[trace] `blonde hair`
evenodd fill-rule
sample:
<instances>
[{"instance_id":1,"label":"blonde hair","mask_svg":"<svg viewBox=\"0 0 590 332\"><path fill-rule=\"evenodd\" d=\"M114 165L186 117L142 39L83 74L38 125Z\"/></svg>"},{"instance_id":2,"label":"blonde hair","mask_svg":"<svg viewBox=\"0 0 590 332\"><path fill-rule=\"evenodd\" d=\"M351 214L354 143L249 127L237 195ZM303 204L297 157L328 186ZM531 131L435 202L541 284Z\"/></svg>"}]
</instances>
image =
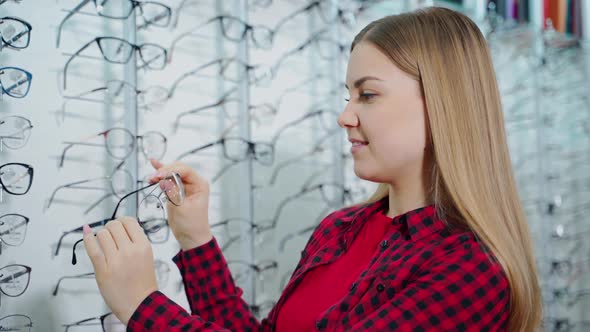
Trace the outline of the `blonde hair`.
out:
<instances>
[{"instance_id":1,"label":"blonde hair","mask_svg":"<svg viewBox=\"0 0 590 332\"><path fill-rule=\"evenodd\" d=\"M541 323L542 303L538 277L528 227L516 187L506 139L500 96L490 55L485 39L474 22L464 15L447 9L433 7L383 18L369 24L354 39L351 50L360 42L370 42L391 59L394 64L420 82L427 111L429 139L427 152L432 152L431 184L430 199L444 219L455 226L466 227L491 251L503 268L510 285L509 331L534 331ZM381 184L367 203L375 202L389 195L389 184Z\"/></svg>"}]
</instances>

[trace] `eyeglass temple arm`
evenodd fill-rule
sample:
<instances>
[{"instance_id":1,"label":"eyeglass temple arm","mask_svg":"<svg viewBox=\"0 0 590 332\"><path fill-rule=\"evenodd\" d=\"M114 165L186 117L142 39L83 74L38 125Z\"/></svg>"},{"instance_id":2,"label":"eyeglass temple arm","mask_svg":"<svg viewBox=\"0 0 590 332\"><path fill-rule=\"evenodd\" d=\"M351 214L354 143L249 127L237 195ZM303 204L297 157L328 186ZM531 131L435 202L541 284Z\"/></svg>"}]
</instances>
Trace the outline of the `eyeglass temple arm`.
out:
<instances>
[{"instance_id":1,"label":"eyeglass temple arm","mask_svg":"<svg viewBox=\"0 0 590 332\"><path fill-rule=\"evenodd\" d=\"M64 276L58 279L58 281L52 293L53 296L56 296L58 292L59 287L62 281L66 279L76 279L90 277L95 275L94 271L89 273L81 274L80 275L68 276Z\"/></svg>"},{"instance_id":2,"label":"eyeglass temple arm","mask_svg":"<svg viewBox=\"0 0 590 332\"><path fill-rule=\"evenodd\" d=\"M79 49L73 54L70 57L65 64L63 70L63 90L65 91L67 88L67 72L71 61L94 42L98 42L98 38L94 38ZM88 1L90 0L86 0L84 1Z\"/></svg>"},{"instance_id":3,"label":"eyeglass temple arm","mask_svg":"<svg viewBox=\"0 0 590 332\"><path fill-rule=\"evenodd\" d=\"M101 203L108 198L112 196L115 196L115 194L111 192L112 193L108 193L99 198L96 202L90 205L83 213L85 215L86 215L95 208Z\"/></svg>"},{"instance_id":4,"label":"eyeglass temple arm","mask_svg":"<svg viewBox=\"0 0 590 332\"><path fill-rule=\"evenodd\" d=\"M81 325L95 325L93 324L83 324L93 320L100 320L101 318L101 316L97 316L99 317L93 317L84 319L74 323L61 325L63 326L67 329L64 330L67 332L69 328L74 326ZM96 323L97 326L100 323Z\"/></svg>"},{"instance_id":5,"label":"eyeglass temple arm","mask_svg":"<svg viewBox=\"0 0 590 332\"><path fill-rule=\"evenodd\" d=\"M233 87L223 94L216 102L193 109L188 111L182 112L178 114L175 120L174 125L175 131L178 127L180 118L185 116L191 114L197 113L207 109L220 106L226 102L227 102L230 95L237 91L237 87Z\"/></svg>"},{"instance_id":6,"label":"eyeglass temple arm","mask_svg":"<svg viewBox=\"0 0 590 332\"><path fill-rule=\"evenodd\" d=\"M59 165L60 169L63 165L65 158L66 152L70 149L75 145L89 146L96 147L101 147L105 146L105 144L93 143L87 143L87 141L96 137L97 136L103 136L107 132L103 132L98 134L92 135L86 138L84 138L78 142L66 141L65 141L61 143L66 144L61 155Z\"/></svg>"},{"instance_id":7,"label":"eyeglass temple arm","mask_svg":"<svg viewBox=\"0 0 590 332\"><path fill-rule=\"evenodd\" d=\"M103 189L105 188L93 187L85 187L75 188L75 186L86 183L99 180L107 180L111 178L109 177L98 177L100 178L95 178L83 180L78 181L62 185L59 186L55 188L47 202L47 206L44 208L49 209L52 203L55 198L56 194L59 190L67 188L77 189L81 189L98 190Z\"/></svg>"},{"instance_id":8,"label":"eyeglass temple arm","mask_svg":"<svg viewBox=\"0 0 590 332\"><path fill-rule=\"evenodd\" d=\"M222 63L222 59L215 59L199 66L196 68L179 76L173 83L170 88L168 98L172 97L178 85L185 79L193 75L195 75L202 70L218 63Z\"/></svg>"},{"instance_id":9,"label":"eyeglass temple arm","mask_svg":"<svg viewBox=\"0 0 590 332\"><path fill-rule=\"evenodd\" d=\"M209 143L191 150L184 153L183 153L176 158L178 160L180 160L185 157L189 155L193 154L210 147L215 145L220 144L223 142L223 139L222 139L215 142Z\"/></svg>"},{"instance_id":10,"label":"eyeglass temple arm","mask_svg":"<svg viewBox=\"0 0 590 332\"><path fill-rule=\"evenodd\" d=\"M55 256L59 255L59 250L64 237L67 235L75 233L79 233L83 231L83 227L81 226L76 228L69 231L63 232L63 234L61 235L56 248ZM92 228L93 227L102 226L106 225L109 221L114 220L112 219L105 219L90 223L88 226ZM75 243L77 244L79 241Z\"/></svg>"},{"instance_id":11,"label":"eyeglass temple arm","mask_svg":"<svg viewBox=\"0 0 590 332\"><path fill-rule=\"evenodd\" d=\"M179 41L184 38L193 34L195 34L195 30L199 29L208 24L220 18L220 16L216 16L212 18L195 26L180 34L173 40L169 48L169 54L168 63L170 63L172 59L172 55ZM179 15L178 13L177 18Z\"/></svg>"},{"instance_id":12,"label":"eyeglass temple arm","mask_svg":"<svg viewBox=\"0 0 590 332\"><path fill-rule=\"evenodd\" d=\"M4 283L8 281L9 280L14 279L27 274L31 272L30 271L28 268L24 270L26 271L22 271L12 274L8 275L6 278L0 279L0 283Z\"/></svg>"},{"instance_id":13,"label":"eyeglass temple arm","mask_svg":"<svg viewBox=\"0 0 590 332\"><path fill-rule=\"evenodd\" d=\"M311 4L305 5L305 7L295 11L281 19L274 27L272 30L276 33L282 28L282 26L288 22L294 17L305 11L309 10L309 9L313 3Z\"/></svg>"},{"instance_id":14,"label":"eyeglass temple arm","mask_svg":"<svg viewBox=\"0 0 590 332\"><path fill-rule=\"evenodd\" d=\"M60 48L61 34L62 31L64 23L75 14L84 6L92 0L82 0L77 6L70 11L68 13L60 23L57 30L56 47L56 48Z\"/></svg>"}]
</instances>

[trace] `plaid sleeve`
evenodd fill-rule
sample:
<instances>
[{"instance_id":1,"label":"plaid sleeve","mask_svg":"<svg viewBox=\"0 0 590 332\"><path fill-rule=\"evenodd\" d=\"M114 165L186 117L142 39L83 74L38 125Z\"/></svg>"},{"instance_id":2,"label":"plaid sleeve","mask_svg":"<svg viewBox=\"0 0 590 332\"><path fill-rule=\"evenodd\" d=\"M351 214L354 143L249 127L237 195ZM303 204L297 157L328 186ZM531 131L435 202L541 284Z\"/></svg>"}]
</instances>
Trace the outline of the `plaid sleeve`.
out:
<instances>
[{"instance_id":1,"label":"plaid sleeve","mask_svg":"<svg viewBox=\"0 0 590 332\"><path fill-rule=\"evenodd\" d=\"M380 303L379 308L372 308L369 315L363 312L368 309L358 306L351 310L351 321L355 321L350 330L361 331L506 331L509 311L509 284L500 265L484 251L468 246L464 246L442 255L438 255L428 252L423 255L432 255L432 265L422 271L418 271L417 277L411 281L402 289L396 289L388 284L389 276L376 279L374 286L375 291L363 305L370 306L374 303Z\"/></svg>"},{"instance_id":2,"label":"plaid sleeve","mask_svg":"<svg viewBox=\"0 0 590 332\"><path fill-rule=\"evenodd\" d=\"M182 276L186 294L193 315L198 315L204 320L216 323L227 328L240 331L256 331L269 329L268 323L266 319L259 323L249 308L246 302L241 298L243 291L235 284L225 259L215 238L209 242L199 247L184 251L180 251L173 259Z\"/></svg>"},{"instance_id":3,"label":"plaid sleeve","mask_svg":"<svg viewBox=\"0 0 590 332\"><path fill-rule=\"evenodd\" d=\"M136 310L129 321L127 327L127 332L169 331L170 332L181 331L185 332L196 331L206 332L221 331L229 332L231 330L219 326L213 323L205 321L201 317L189 315L184 309L160 292L156 291L149 295L140 305Z\"/></svg>"}]
</instances>

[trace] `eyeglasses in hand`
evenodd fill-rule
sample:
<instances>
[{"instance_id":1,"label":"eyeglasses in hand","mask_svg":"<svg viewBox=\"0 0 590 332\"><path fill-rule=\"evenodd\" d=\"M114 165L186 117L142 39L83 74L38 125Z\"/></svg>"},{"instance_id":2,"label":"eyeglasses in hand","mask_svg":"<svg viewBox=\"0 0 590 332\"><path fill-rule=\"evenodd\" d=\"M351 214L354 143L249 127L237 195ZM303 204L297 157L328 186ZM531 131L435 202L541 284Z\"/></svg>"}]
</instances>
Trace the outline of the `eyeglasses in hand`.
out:
<instances>
[{"instance_id":1,"label":"eyeglasses in hand","mask_svg":"<svg viewBox=\"0 0 590 332\"><path fill-rule=\"evenodd\" d=\"M135 136L128 130L124 128L112 128L79 141L67 142L63 142L65 146L62 152L58 166L61 167L63 166L66 154L72 147L77 145L95 147L105 147L109 155L114 158L120 160L126 159L133 151L137 141L142 152L148 159L161 159L165 154L167 147L167 140L165 136L159 132L153 131L147 132L143 135ZM102 144L98 143L89 143L89 141L98 137L102 137L104 141Z\"/></svg>"},{"instance_id":2,"label":"eyeglasses in hand","mask_svg":"<svg viewBox=\"0 0 590 332\"><path fill-rule=\"evenodd\" d=\"M0 67L0 100L2 100L2 96L5 94L11 97L16 98L24 98L29 93L32 77L31 73L23 69L15 67Z\"/></svg>"},{"instance_id":3,"label":"eyeglasses in hand","mask_svg":"<svg viewBox=\"0 0 590 332\"><path fill-rule=\"evenodd\" d=\"M3 146L15 150L24 147L30 138L31 130L33 127L29 119L19 116L8 116L0 119L0 153L2 150Z\"/></svg>"},{"instance_id":4,"label":"eyeglasses in hand","mask_svg":"<svg viewBox=\"0 0 590 332\"><path fill-rule=\"evenodd\" d=\"M124 20L130 17L133 12L137 10L137 16L143 18L143 23L140 23L137 27L138 30L151 26L165 27L169 25L171 20L171 8L159 2L151 1L146 1L124 0L120 1L98 0L83 0L66 15L59 24L57 32L56 47L59 48L61 39L61 34L65 23L74 15L79 12L85 6L90 3L94 4L94 9L97 15L107 18Z\"/></svg>"},{"instance_id":5,"label":"eyeglasses in hand","mask_svg":"<svg viewBox=\"0 0 590 332\"><path fill-rule=\"evenodd\" d=\"M129 42L121 38L113 37L96 37L70 56L63 69L63 89L67 90L67 74L69 66L73 59L81 55L82 52L92 45L96 43L102 55L103 59L110 63L121 64L126 64L131 58L134 51L138 53L141 64L138 69L148 68L155 70L161 70L166 66L167 52L163 47L156 44L148 43L137 45Z\"/></svg>"},{"instance_id":6,"label":"eyeglasses in hand","mask_svg":"<svg viewBox=\"0 0 590 332\"><path fill-rule=\"evenodd\" d=\"M150 193L145 197L154 197L158 207L163 209L164 204L162 195L165 195L165 197L172 205L179 206L184 202L185 194L184 186L180 177L177 173L171 173L170 175L155 183L143 187L129 193L121 198L117 204L111 218L102 220L89 225L90 227L103 226L117 217L117 212L122 202L127 198L144 190L154 187L152 191L156 189L155 186L158 185L163 191L157 196L155 196ZM162 223L162 218L155 218L148 220L140 220L138 217L138 221L148 236L148 238L150 233L156 233L165 227ZM74 243L72 250L72 263L74 266L77 262L75 251L77 245L83 241L83 238ZM77 230L82 230L82 227L79 228L71 232L80 232ZM56 256L59 248L59 243L56 252ZM145 201L145 200L140 203L140 207ZM63 238L64 234L60 239L60 243Z\"/></svg>"},{"instance_id":7,"label":"eyeglasses in hand","mask_svg":"<svg viewBox=\"0 0 590 332\"><path fill-rule=\"evenodd\" d=\"M27 22L21 19L14 17L4 17L0 19L0 51L5 47L17 50L23 49L29 46L30 40L30 32L32 29L31 25Z\"/></svg>"}]
</instances>

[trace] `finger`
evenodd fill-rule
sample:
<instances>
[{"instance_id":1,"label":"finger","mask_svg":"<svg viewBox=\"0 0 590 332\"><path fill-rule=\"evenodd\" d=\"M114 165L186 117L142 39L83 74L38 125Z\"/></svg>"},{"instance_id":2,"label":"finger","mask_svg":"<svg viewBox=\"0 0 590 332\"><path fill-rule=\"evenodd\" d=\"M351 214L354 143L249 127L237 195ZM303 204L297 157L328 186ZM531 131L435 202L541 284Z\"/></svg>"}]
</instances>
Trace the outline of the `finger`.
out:
<instances>
[{"instance_id":1,"label":"finger","mask_svg":"<svg viewBox=\"0 0 590 332\"><path fill-rule=\"evenodd\" d=\"M159 161L155 159L150 159L150 162L153 168L157 170L161 168L161 167L165 165Z\"/></svg>"},{"instance_id":2,"label":"finger","mask_svg":"<svg viewBox=\"0 0 590 332\"><path fill-rule=\"evenodd\" d=\"M83 238L86 251L89 257L94 268L95 273L98 275L102 273L106 270L106 262L105 257L93 232L88 225L83 225L84 233Z\"/></svg>"},{"instance_id":3,"label":"finger","mask_svg":"<svg viewBox=\"0 0 590 332\"><path fill-rule=\"evenodd\" d=\"M117 248L115 242L112 237L111 233L106 228L98 231L96 236L101 247L105 257L105 261L108 262L115 256L117 252Z\"/></svg>"},{"instance_id":4,"label":"finger","mask_svg":"<svg viewBox=\"0 0 590 332\"><path fill-rule=\"evenodd\" d=\"M113 220L107 223L106 228L111 234L112 237L115 242L116 247L120 250L127 247L131 244L131 240L128 235L120 220L119 219Z\"/></svg>"},{"instance_id":5,"label":"finger","mask_svg":"<svg viewBox=\"0 0 590 332\"><path fill-rule=\"evenodd\" d=\"M157 174L159 179L160 180L168 175L173 172L177 173L180 177L183 183L187 185L206 185L207 181L203 178L197 174L197 172L187 165L181 162L176 161L168 165L165 165L159 169Z\"/></svg>"},{"instance_id":6,"label":"finger","mask_svg":"<svg viewBox=\"0 0 590 332\"><path fill-rule=\"evenodd\" d=\"M123 217L121 220L123 226L129 237L133 243L140 243L148 241L146 236L138 221L133 218Z\"/></svg>"}]
</instances>

